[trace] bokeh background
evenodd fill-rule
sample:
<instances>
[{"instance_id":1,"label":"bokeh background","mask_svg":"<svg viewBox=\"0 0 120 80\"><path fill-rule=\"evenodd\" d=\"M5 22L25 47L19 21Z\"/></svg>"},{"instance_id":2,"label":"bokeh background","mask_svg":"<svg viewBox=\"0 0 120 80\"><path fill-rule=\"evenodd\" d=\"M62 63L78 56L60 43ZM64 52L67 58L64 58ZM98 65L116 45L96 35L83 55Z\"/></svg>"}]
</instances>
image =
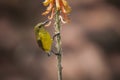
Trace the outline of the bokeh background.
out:
<instances>
[{"instance_id":1,"label":"bokeh background","mask_svg":"<svg viewBox=\"0 0 120 80\"><path fill-rule=\"evenodd\" d=\"M63 80L120 80L120 1L118 0L67 0L69 4L70 4L72 8L72 13L68 16L71 18L71 22L68 24L62 24L62 29L61 33L62 37L63 57L62 61L63 69ZM51 57L48 57L38 46L36 42L34 33L33 28L36 24L47 19L45 16L41 16L42 12L45 11L45 7L42 4L43 0L0 0L0 80L57 80L57 70L56 63L57 65L56 56L52 55ZM54 30L52 24L51 27L47 28L50 32L52 34Z\"/></svg>"}]
</instances>

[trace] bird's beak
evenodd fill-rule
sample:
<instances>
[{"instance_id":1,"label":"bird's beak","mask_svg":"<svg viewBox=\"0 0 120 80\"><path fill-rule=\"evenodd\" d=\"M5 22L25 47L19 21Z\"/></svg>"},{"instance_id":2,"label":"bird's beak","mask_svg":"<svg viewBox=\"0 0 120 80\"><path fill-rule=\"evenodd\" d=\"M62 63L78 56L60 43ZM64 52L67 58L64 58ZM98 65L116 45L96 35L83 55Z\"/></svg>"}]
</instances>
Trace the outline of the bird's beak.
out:
<instances>
[{"instance_id":1,"label":"bird's beak","mask_svg":"<svg viewBox=\"0 0 120 80\"><path fill-rule=\"evenodd\" d=\"M47 21L44 21L42 25L44 26L45 25L49 23L49 20L45 20Z\"/></svg>"}]
</instances>

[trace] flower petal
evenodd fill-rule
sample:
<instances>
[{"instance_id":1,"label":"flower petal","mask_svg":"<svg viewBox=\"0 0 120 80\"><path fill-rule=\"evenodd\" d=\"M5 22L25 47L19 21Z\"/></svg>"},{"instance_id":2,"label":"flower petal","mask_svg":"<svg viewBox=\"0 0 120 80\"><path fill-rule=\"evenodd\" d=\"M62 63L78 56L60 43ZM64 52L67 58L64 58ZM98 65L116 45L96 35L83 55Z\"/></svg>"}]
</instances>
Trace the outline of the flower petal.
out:
<instances>
[{"instance_id":1,"label":"flower petal","mask_svg":"<svg viewBox=\"0 0 120 80\"><path fill-rule=\"evenodd\" d=\"M54 13L55 9L53 8L50 16L48 16L48 20L49 18L50 20L53 19L54 15Z\"/></svg>"},{"instance_id":2,"label":"flower petal","mask_svg":"<svg viewBox=\"0 0 120 80\"><path fill-rule=\"evenodd\" d=\"M49 11L51 11L53 7L53 3L50 3L46 10L42 15L47 15L47 14L51 12Z\"/></svg>"},{"instance_id":3,"label":"flower petal","mask_svg":"<svg viewBox=\"0 0 120 80\"><path fill-rule=\"evenodd\" d=\"M71 12L71 7L68 5L64 7L66 11L67 14Z\"/></svg>"},{"instance_id":4,"label":"flower petal","mask_svg":"<svg viewBox=\"0 0 120 80\"><path fill-rule=\"evenodd\" d=\"M66 0L62 0L62 3L64 7L65 11L66 14L67 12L67 14L71 12L71 8L68 4Z\"/></svg>"},{"instance_id":5,"label":"flower petal","mask_svg":"<svg viewBox=\"0 0 120 80\"><path fill-rule=\"evenodd\" d=\"M58 0L56 0L56 6L57 10L60 10L60 1Z\"/></svg>"},{"instance_id":6,"label":"flower petal","mask_svg":"<svg viewBox=\"0 0 120 80\"><path fill-rule=\"evenodd\" d=\"M43 3L44 6L47 6L55 0L45 0Z\"/></svg>"},{"instance_id":7,"label":"flower petal","mask_svg":"<svg viewBox=\"0 0 120 80\"><path fill-rule=\"evenodd\" d=\"M62 0L63 5L65 6L69 5L68 4L66 0Z\"/></svg>"},{"instance_id":8,"label":"flower petal","mask_svg":"<svg viewBox=\"0 0 120 80\"><path fill-rule=\"evenodd\" d=\"M45 0L43 3L44 6L48 6L50 2L50 0Z\"/></svg>"}]
</instances>

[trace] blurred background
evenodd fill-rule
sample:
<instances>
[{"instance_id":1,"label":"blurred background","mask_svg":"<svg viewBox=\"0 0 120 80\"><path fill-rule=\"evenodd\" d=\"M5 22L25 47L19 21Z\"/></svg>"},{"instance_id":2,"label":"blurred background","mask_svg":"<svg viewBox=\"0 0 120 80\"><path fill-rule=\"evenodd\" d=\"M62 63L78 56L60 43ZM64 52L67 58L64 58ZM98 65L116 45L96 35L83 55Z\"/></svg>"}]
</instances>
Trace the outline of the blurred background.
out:
<instances>
[{"instance_id":1,"label":"blurred background","mask_svg":"<svg viewBox=\"0 0 120 80\"><path fill-rule=\"evenodd\" d=\"M71 18L71 22L68 24L62 24L62 29L61 33L62 37L63 57L62 61L63 69L63 80L120 80L120 1L118 0L67 0L69 4L70 4L72 8L72 13L68 16ZM33 27L39 22L46 20L47 18L41 15L44 10L45 12L45 8L42 4L43 0L0 0L0 80L57 80L57 70L56 63L57 65L56 56L52 55L51 57L48 57L38 46L36 42ZM51 33L52 34L54 30L52 25L51 27L47 28Z\"/></svg>"}]
</instances>

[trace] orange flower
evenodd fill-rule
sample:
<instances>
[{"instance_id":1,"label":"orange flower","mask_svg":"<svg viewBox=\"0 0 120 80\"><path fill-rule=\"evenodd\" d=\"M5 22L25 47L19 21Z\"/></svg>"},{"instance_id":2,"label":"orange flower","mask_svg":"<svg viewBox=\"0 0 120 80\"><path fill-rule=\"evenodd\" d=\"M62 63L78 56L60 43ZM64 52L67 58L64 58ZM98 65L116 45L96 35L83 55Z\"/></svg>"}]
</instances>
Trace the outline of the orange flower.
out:
<instances>
[{"instance_id":1,"label":"orange flower","mask_svg":"<svg viewBox=\"0 0 120 80\"><path fill-rule=\"evenodd\" d=\"M49 19L52 19L55 13L55 8L60 11L61 18L60 16L61 20L62 18L61 22L62 21L68 22L69 20L67 15L71 12L71 8L68 4L66 0L46 0L43 2L44 6L48 6L46 10L42 15L46 15L50 13L51 11L51 16L48 16Z\"/></svg>"}]
</instances>

